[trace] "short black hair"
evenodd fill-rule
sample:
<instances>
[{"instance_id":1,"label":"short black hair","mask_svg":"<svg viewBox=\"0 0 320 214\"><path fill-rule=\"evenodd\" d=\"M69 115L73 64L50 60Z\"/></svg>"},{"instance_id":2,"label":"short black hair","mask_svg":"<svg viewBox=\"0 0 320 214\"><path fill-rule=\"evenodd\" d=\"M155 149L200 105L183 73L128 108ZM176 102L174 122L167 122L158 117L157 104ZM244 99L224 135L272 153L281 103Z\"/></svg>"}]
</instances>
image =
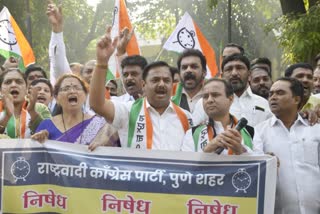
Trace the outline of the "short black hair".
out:
<instances>
[{"instance_id":1,"label":"short black hair","mask_svg":"<svg viewBox=\"0 0 320 214\"><path fill-rule=\"evenodd\" d=\"M263 66L253 66L253 68L252 66L250 70L252 74L254 70L255 71L257 69L258 69L262 70L266 72L271 79L272 77L271 71L270 73L267 68Z\"/></svg>"},{"instance_id":2,"label":"short black hair","mask_svg":"<svg viewBox=\"0 0 320 214\"><path fill-rule=\"evenodd\" d=\"M53 95L53 87L51 83L48 79L44 78L41 78L33 80L30 84L32 86L34 86L39 83L45 83L49 87L51 95Z\"/></svg>"},{"instance_id":3,"label":"short black hair","mask_svg":"<svg viewBox=\"0 0 320 214\"><path fill-rule=\"evenodd\" d=\"M222 71L223 73L223 69L226 64L231 61L239 61L243 62L246 66L249 71L250 69L250 63L249 59L245 56L241 54L232 54L234 55L227 56L227 57L223 59L221 66Z\"/></svg>"},{"instance_id":4,"label":"short black hair","mask_svg":"<svg viewBox=\"0 0 320 214\"><path fill-rule=\"evenodd\" d=\"M43 68L41 66L33 64L32 64L28 66L25 71L24 76L25 74L25 79L27 79L30 73L34 71L40 71L42 73L43 77L47 79L47 75Z\"/></svg>"},{"instance_id":5,"label":"short black hair","mask_svg":"<svg viewBox=\"0 0 320 214\"><path fill-rule=\"evenodd\" d=\"M179 74L179 69L175 67L171 66L170 65L170 69L173 74Z\"/></svg>"},{"instance_id":6,"label":"short black hair","mask_svg":"<svg viewBox=\"0 0 320 214\"><path fill-rule=\"evenodd\" d=\"M223 83L225 87L225 91L226 97L229 97L233 95L234 93L234 91L232 85L224 79L218 78L211 78L207 80L204 84L204 86L212 82L219 82Z\"/></svg>"},{"instance_id":7,"label":"short black hair","mask_svg":"<svg viewBox=\"0 0 320 214\"><path fill-rule=\"evenodd\" d=\"M240 54L244 55L245 53L244 48L238 44L234 43L228 43L224 48L223 50L228 47L231 47L238 48L240 52Z\"/></svg>"},{"instance_id":8,"label":"short black hair","mask_svg":"<svg viewBox=\"0 0 320 214\"><path fill-rule=\"evenodd\" d=\"M25 75L23 74L19 68L8 68L10 69L6 69L6 71L2 73L1 72L0 79L0 88L1 88L5 77L8 73L13 72L18 72L21 76L25 82L25 84L27 84L26 81Z\"/></svg>"},{"instance_id":9,"label":"short black hair","mask_svg":"<svg viewBox=\"0 0 320 214\"><path fill-rule=\"evenodd\" d=\"M304 89L302 83L298 80L294 78L288 77L281 77L276 80L277 81L285 81L290 83L290 89L293 95L293 96L297 96L300 97L300 103L298 104L298 108L299 110L303 102L304 93Z\"/></svg>"},{"instance_id":10,"label":"short black hair","mask_svg":"<svg viewBox=\"0 0 320 214\"><path fill-rule=\"evenodd\" d=\"M143 70L147 65L148 64L147 61L143 56L139 55L130 55L132 56L128 56L123 59L121 63L121 68L124 69L124 67L129 66L136 66L134 65L138 66Z\"/></svg>"},{"instance_id":11,"label":"short black hair","mask_svg":"<svg viewBox=\"0 0 320 214\"><path fill-rule=\"evenodd\" d=\"M177 61L177 65L180 72L181 63L182 59L186 57L192 56L199 57L201 61L202 68L205 72L207 70L206 65L207 65L205 56L204 56L200 50L196 49L185 49L181 54L178 59Z\"/></svg>"},{"instance_id":12,"label":"short black hair","mask_svg":"<svg viewBox=\"0 0 320 214\"><path fill-rule=\"evenodd\" d=\"M118 87L116 80L112 79L110 80L108 80L106 84L107 86L108 83L112 83L117 89Z\"/></svg>"},{"instance_id":13,"label":"short black hair","mask_svg":"<svg viewBox=\"0 0 320 214\"><path fill-rule=\"evenodd\" d=\"M174 74L172 70L171 68L170 70L170 67L166 62L162 61L157 61L153 62L149 64L144 68L142 78L143 76L143 80L147 80L146 79L150 70L157 67L167 67L171 74L172 80L174 79Z\"/></svg>"},{"instance_id":14,"label":"short black hair","mask_svg":"<svg viewBox=\"0 0 320 214\"><path fill-rule=\"evenodd\" d=\"M320 59L320 53L316 55L318 56L315 57L315 63L317 63Z\"/></svg>"},{"instance_id":15,"label":"short black hair","mask_svg":"<svg viewBox=\"0 0 320 214\"><path fill-rule=\"evenodd\" d=\"M272 64L269 58L265 57L260 57L253 59L251 62L251 68L255 67L256 64L265 64L269 66L268 67L270 68L270 71L267 71L271 73L272 71ZM260 65L256 65L258 66Z\"/></svg>"},{"instance_id":16,"label":"short black hair","mask_svg":"<svg viewBox=\"0 0 320 214\"><path fill-rule=\"evenodd\" d=\"M310 64L306 63L295 63L297 64L293 64L288 67L285 71L285 77L291 77L293 73L294 70L298 68L302 68L311 70L313 74L313 68Z\"/></svg>"}]
</instances>

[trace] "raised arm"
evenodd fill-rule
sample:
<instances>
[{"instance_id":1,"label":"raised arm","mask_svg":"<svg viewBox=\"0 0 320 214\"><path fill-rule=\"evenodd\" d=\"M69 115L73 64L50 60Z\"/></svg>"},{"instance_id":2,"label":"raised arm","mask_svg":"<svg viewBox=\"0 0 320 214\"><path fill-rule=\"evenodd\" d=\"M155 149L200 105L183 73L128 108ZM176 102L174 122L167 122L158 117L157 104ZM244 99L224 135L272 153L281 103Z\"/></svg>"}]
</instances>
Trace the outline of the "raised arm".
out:
<instances>
[{"instance_id":1,"label":"raised arm","mask_svg":"<svg viewBox=\"0 0 320 214\"><path fill-rule=\"evenodd\" d=\"M96 46L96 51L97 63L93 72L90 87L90 105L93 110L98 114L104 117L109 123L113 122L115 111L114 104L109 100L105 100L104 96L105 88L105 73L108 67L108 63L110 58L115 50L118 38L115 38L112 42L111 35L111 27L108 27L106 33L98 42Z\"/></svg>"},{"instance_id":2,"label":"raised arm","mask_svg":"<svg viewBox=\"0 0 320 214\"><path fill-rule=\"evenodd\" d=\"M50 25L51 23L52 31L49 46L50 69L50 80L53 86L55 83L56 79L57 79L62 75L66 73L71 73L68 60L67 61L65 46L63 39L63 21L62 8L60 4L59 7L58 7L50 1L49 2L47 9L47 14Z\"/></svg>"}]
</instances>

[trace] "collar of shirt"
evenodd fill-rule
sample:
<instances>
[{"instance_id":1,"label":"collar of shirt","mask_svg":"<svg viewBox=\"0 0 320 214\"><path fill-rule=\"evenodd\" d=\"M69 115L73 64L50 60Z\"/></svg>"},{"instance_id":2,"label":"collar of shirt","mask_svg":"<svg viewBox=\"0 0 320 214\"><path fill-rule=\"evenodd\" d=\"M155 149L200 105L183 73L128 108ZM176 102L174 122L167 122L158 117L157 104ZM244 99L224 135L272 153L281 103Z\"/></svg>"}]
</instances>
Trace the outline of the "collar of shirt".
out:
<instances>
[{"instance_id":1,"label":"collar of shirt","mask_svg":"<svg viewBox=\"0 0 320 214\"><path fill-rule=\"evenodd\" d=\"M150 111L157 112L159 114L157 110L155 108L150 105L150 103L149 103L147 98L145 98L146 100L146 108L152 110ZM163 114L168 111L173 112L175 111L173 105L171 101L170 102L168 106L164 112L163 113Z\"/></svg>"},{"instance_id":2,"label":"collar of shirt","mask_svg":"<svg viewBox=\"0 0 320 214\"><path fill-rule=\"evenodd\" d=\"M200 90L191 98L185 90L183 87L182 92L182 93L186 95L188 100L194 100L198 98L199 100L202 96L203 88L200 89L202 90Z\"/></svg>"},{"instance_id":3,"label":"collar of shirt","mask_svg":"<svg viewBox=\"0 0 320 214\"><path fill-rule=\"evenodd\" d=\"M299 123L305 126L309 126L308 122L304 119L302 118L300 114L298 114L298 116L296 120L292 126L294 126L294 125ZM273 115L270 121L271 122L270 124L271 126L275 126L277 124L283 124L283 122L274 115Z\"/></svg>"},{"instance_id":4,"label":"collar of shirt","mask_svg":"<svg viewBox=\"0 0 320 214\"><path fill-rule=\"evenodd\" d=\"M246 90L242 93L240 97L238 97L235 93L235 97L241 98L248 97L253 97L253 93L249 85Z\"/></svg>"}]
</instances>

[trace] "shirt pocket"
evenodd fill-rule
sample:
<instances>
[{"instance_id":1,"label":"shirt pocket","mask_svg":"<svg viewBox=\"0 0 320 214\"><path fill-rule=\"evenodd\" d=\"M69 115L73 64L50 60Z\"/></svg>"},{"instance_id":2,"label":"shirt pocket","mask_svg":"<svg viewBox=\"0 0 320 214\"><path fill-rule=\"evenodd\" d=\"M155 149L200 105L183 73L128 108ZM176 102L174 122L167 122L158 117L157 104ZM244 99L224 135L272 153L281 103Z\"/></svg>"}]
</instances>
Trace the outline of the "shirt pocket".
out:
<instances>
[{"instance_id":1,"label":"shirt pocket","mask_svg":"<svg viewBox=\"0 0 320 214\"><path fill-rule=\"evenodd\" d=\"M312 141L312 139L305 141L303 141L303 146L304 162L308 164L314 165L318 165L318 167L320 163L318 162L320 161L319 158L320 143L316 141Z\"/></svg>"}]
</instances>

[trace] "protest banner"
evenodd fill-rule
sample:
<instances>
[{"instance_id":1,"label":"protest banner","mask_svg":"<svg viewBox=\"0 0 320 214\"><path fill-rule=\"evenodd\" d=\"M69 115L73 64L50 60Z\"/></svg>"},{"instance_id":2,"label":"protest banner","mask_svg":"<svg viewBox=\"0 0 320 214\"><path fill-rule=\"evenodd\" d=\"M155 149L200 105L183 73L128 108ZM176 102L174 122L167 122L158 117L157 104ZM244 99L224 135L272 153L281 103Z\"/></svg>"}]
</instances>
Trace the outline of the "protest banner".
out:
<instances>
[{"instance_id":1,"label":"protest banner","mask_svg":"<svg viewBox=\"0 0 320 214\"><path fill-rule=\"evenodd\" d=\"M273 213L275 194L276 168L276 158L269 156L220 156L211 154L184 152L154 151L105 147L99 147L95 152L88 152L86 146L48 141L43 145L29 140L20 140L2 140L0 146L2 179L1 184L1 208L4 213L75 213L79 214L96 213L198 213L244 214L253 213Z\"/></svg>"}]
</instances>

